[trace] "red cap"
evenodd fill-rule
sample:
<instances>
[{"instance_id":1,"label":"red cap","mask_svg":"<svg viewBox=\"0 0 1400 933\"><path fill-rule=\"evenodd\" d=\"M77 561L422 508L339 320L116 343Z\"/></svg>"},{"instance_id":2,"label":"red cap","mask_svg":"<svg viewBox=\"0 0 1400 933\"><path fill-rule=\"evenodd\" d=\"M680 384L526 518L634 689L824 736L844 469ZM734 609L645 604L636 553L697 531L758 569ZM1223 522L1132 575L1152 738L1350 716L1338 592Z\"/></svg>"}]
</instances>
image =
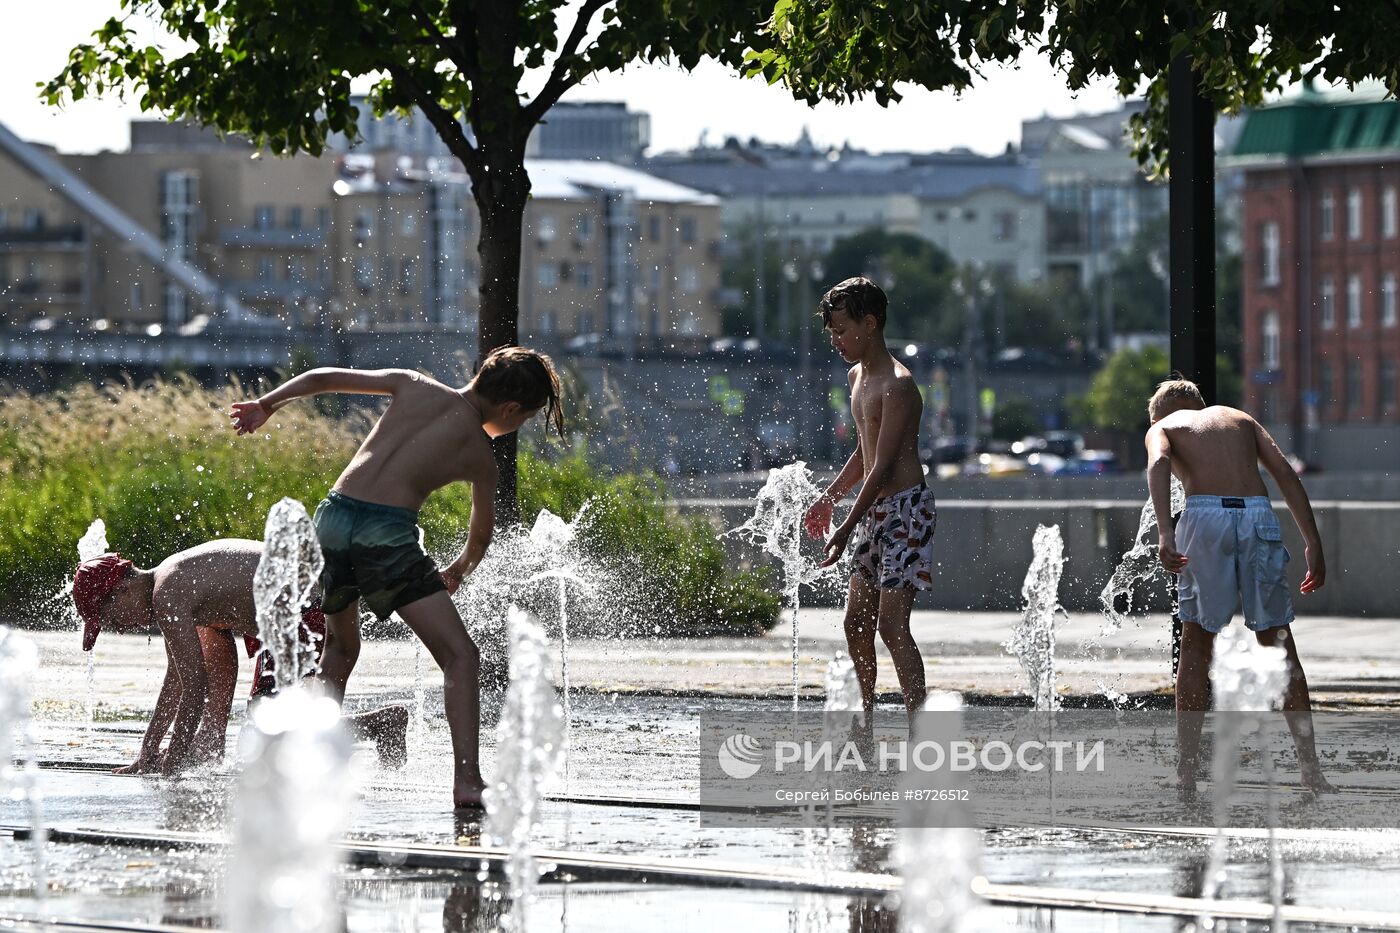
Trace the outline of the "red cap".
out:
<instances>
[{"instance_id":1,"label":"red cap","mask_svg":"<svg viewBox=\"0 0 1400 933\"><path fill-rule=\"evenodd\" d=\"M85 652L91 650L100 631L100 610L104 601L133 567L133 563L114 552L80 563L74 576L72 596L78 612L84 623L82 648Z\"/></svg>"}]
</instances>

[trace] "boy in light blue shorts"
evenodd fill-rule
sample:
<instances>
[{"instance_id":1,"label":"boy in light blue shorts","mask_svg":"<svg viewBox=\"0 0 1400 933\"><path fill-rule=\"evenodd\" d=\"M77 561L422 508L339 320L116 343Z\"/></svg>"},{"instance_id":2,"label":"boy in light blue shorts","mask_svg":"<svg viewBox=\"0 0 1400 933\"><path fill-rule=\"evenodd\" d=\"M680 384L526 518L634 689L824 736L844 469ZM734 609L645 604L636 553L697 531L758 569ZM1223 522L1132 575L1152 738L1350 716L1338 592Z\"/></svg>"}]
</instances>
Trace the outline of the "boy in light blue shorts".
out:
<instances>
[{"instance_id":1,"label":"boy in light blue shorts","mask_svg":"<svg viewBox=\"0 0 1400 933\"><path fill-rule=\"evenodd\" d=\"M1308 687L1290 627L1295 615L1285 575L1289 557L1260 472L1260 463L1273 476L1304 539L1307 573L1299 589L1304 596L1324 586L1326 570L1320 537L1305 488L1269 434L1247 413L1224 406L1206 406L1197 387L1186 379L1163 381L1148 404L1151 424L1146 436L1149 486L1159 529L1159 558L1163 567L1178 576L1178 599L1183 630L1176 688L1179 751L1178 774L1182 798L1194 798L1202 716L1208 707L1210 668L1215 636L1229 624L1238 605L1260 644L1284 648L1290 668L1283 708L1295 742L1304 786L1317 793L1334 790L1322 775L1315 750ZM1188 498L1175 529L1170 515L1170 484L1173 473L1181 480Z\"/></svg>"}]
</instances>

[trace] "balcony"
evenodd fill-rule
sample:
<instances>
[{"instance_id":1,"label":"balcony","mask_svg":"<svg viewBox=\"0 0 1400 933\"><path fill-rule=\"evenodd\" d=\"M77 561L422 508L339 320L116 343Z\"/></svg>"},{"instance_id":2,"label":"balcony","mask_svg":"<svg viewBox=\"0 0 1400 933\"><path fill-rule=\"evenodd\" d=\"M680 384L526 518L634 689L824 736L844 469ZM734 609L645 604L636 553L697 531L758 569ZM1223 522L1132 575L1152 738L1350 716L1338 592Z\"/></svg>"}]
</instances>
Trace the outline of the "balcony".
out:
<instances>
[{"instance_id":1,"label":"balcony","mask_svg":"<svg viewBox=\"0 0 1400 933\"><path fill-rule=\"evenodd\" d=\"M82 247L85 243L84 231L81 225L76 223L61 226L33 228L0 228L0 251L44 249L63 249L70 250Z\"/></svg>"},{"instance_id":2,"label":"balcony","mask_svg":"<svg viewBox=\"0 0 1400 933\"><path fill-rule=\"evenodd\" d=\"M219 245L227 247L281 249L318 249L324 246L326 241L326 231L319 228L268 228L246 227L221 227L218 236Z\"/></svg>"}]
</instances>

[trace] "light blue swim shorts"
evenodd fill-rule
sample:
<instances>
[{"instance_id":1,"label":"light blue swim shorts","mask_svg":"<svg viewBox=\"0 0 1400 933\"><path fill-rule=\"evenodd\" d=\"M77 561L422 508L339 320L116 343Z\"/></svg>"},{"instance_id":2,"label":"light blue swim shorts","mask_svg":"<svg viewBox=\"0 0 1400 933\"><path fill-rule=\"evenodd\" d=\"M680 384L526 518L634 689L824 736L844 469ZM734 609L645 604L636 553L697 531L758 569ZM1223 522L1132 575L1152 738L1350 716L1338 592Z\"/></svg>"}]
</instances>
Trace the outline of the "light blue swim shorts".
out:
<instances>
[{"instance_id":1,"label":"light blue swim shorts","mask_svg":"<svg viewBox=\"0 0 1400 933\"><path fill-rule=\"evenodd\" d=\"M1177 579L1180 620L1198 625L1207 632L1218 633L1229 623L1237 607L1241 605L1248 629L1258 631L1289 625L1295 617L1285 571L1290 557L1282 541L1281 529L1267 496L1231 497L1196 495L1187 498L1177 526L1176 538L1179 551L1190 560Z\"/></svg>"}]
</instances>

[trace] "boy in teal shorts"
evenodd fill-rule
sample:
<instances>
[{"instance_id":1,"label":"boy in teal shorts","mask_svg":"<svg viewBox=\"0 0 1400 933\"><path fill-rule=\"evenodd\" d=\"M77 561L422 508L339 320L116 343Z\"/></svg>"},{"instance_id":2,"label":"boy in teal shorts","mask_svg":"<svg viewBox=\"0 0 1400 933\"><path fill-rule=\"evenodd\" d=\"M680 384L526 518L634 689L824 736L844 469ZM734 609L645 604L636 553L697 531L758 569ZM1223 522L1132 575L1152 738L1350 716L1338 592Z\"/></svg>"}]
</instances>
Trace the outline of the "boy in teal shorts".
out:
<instances>
[{"instance_id":1,"label":"boy in teal shorts","mask_svg":"<svg viewBox=\"0 0 1400 933\"><path fill-rule=\"evenodd\" d=\"M479 807L484 786L479 767L479 654L449 596L482 559L492 537L497 471L489 439L512 433L542 410L552 428L563 435L559 380L549 357L521 347L505 347L490 353L469 385L457 390L413 371L318 368L297 376L257 400L235 404L230 415L240 435L255 431L280 407L298 398L332 392L391 396L390 403L315 513L314 520L324 557L322 606L327 618L327 637L321 659L322 676L336 699L341 699L359 654L359 600L382 619L395 611L422 641L444 673L444 705L454 753L454 806ZM441 572L421 547L417 511L431 492L456 480L472 484L472 508L467 542L461 554Z\"/></svg>"}]
</instances>

